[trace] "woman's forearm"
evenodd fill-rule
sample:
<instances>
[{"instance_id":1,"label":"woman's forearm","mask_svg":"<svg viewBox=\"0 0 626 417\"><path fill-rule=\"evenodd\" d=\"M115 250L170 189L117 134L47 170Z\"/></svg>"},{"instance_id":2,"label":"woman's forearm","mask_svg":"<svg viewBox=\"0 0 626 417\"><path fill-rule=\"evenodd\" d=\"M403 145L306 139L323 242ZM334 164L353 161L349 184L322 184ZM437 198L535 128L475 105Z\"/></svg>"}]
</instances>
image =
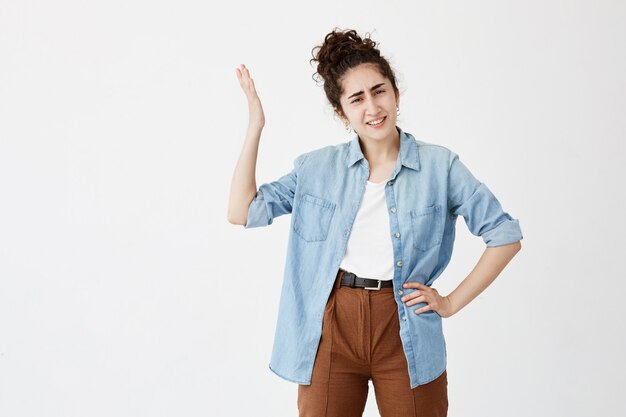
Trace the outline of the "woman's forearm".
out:
<instances>
[{"instance_id":1,"label":"woman's forearm","mask_svg":"<svg viewBox=\"0 0 626 417\"><path fill-rule=\"evenodd\" d=\"M511 244L494 247L487 247L475 267L465 279L460 283L458 287L447 296L451 303L454 313L459 311L468 304L491 284L515 255L521 248L521 243L519 241Z\"/></svg>"},{"instance_id":2,"label":"woman's forearm","mask_svg":"<svg viewBox=\"0 0 626 417\"><path fill-rule=\"evenodd\" d=\"M255 124L249 124L243 146L232 177L227 218L230 223L235 224L245 225L247 221L248 208L257 191L256 186L256 164L261 133L263 127Z\"/></svg>"}]
</instances>

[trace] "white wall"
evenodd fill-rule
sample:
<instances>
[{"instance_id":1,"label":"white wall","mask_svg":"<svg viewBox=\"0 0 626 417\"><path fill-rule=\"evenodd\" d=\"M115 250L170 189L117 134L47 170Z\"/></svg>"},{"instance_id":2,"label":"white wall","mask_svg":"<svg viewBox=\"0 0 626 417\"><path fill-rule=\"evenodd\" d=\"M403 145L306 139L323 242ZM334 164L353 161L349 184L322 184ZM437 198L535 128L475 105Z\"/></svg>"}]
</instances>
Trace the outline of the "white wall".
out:
<instances>
[{"instance_id":1,"label":"white wall","mask_svg":"<svg viewBox=\"0 0 626 417\"><path fill-rule=\"evenodd\" d=\"M269 228L246 230L225 221L231 175L243 142L248 110L234 71L243 62L251 69L267 118L257 166L257 185L288 172L297 153L350 139L312 78L311 51L334 26L369 32L397 71L402 93L399 126L419 139L442 144L457 152L479 179L486 183L524 230L523 248L492 286L443 325L448 348L449 416L623 416L626 410L619 387L626 382L624 315L624 242L626 106L626 6L620 1L452 1L410 2L320 1L312 3L239 1L219 4L197 1L0 1L0 416L295 416L297 387L268 371L290 219L280 218ZM453 260L437 282L438 291L449 294L472 269L485 247L459 219ZM365 416L378 415L372 390Z\"/></svg>"}]
</instances>

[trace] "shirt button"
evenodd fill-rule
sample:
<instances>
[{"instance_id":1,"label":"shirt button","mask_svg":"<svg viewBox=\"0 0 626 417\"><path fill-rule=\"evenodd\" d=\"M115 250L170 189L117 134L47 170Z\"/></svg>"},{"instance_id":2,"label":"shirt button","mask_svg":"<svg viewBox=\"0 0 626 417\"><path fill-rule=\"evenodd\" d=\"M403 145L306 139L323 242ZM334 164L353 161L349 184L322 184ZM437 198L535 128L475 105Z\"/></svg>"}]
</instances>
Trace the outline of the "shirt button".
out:
<instances>
[{"instance_id":1,"label":"shirt button","mask_svg":"<svg viewBox=\"0 0 626 417\"><path fill-rule=\"evenodd\" d=\"M389 186L393 185L393 180L390 180L388 183L388 185L391 185Z\"/></svg>"},{"instance_id":2,"label":"shirt button","mask_svg":"<svg viewBox=\"0 0 626 417\"><path fill-rule=\"evenodd\" d=\"M402 317L402 320L406 321L406 317L404 314Z\"/></svg>"},{"instance_id":3,"label":"shirt button","mask_svg":"<svg viewBox=\"0 0 626 417\"><path fill-rule=\"evenodd\" d=\"M392 213L396 213L396 209L397 208L393 207L390 209Z\"/></svg>"},{"instance_id":4,"label":"shirt button","mask_svg":"<svg viewBox=\"0 0 626 417\"><path fill-rule=\"evenodd\" d=\"M402 267L403 264L402 261L398 261L397 264L398 267Z\"/></svg>"},{"instance_id":5,"label":"shirt button","mask_svg":"<svg viewBox=\"0 0 626 417\"><path fill-rule=\"evenodd\" d=\"M344 237L347 237L349 233L348 229L347 231L346 229L344 232Z\"/></svg>"},{"instance_id":6,"label":"shirt button","mask_svg":"<svg viewBox=\"0 0 626 417\"><path fill-rule=\"evenodd\" d=\"M400 233L399 232L395 232L394 235L397 239L398 238L400 237Z\"/></svg>"},{"instance_id":7,"label":"shirt button","mask_svg":"<svg viewBox=\"0 0 626 417\"><path fill-rule=\"evenodd\" d=\"M398 290L398 294L402 295L403 293L403 291L402 290Z\"/></svg>"}]
</instances>

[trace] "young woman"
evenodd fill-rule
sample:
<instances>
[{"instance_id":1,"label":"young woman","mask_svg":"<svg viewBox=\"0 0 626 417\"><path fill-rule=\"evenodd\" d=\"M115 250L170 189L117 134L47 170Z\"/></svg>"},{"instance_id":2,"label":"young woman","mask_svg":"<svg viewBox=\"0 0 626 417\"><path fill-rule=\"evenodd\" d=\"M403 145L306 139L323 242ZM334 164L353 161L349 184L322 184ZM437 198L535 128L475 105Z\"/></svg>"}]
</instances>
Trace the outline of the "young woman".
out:
<instances>
[{"instance_id":1,"label":"young woman","mask_svg":"<svg viewBox=\"0 0 626 417\"><path fill-rule=\"evenodd\" d=\"M520 249L522 236L518 221L506 213L486 185L475 178L455 153L443 146L420 141L396 125L400 96L393 70L370 38L362 38L353 30L329 32L312 60L317 62L317 72L323 79L326 96L343 123L356 132L351 141L314 150L296 157L292 171L278 179L256 187L255 170L259 139L266 119L250 73L243 64L236 73L248 102L249 122L247 135L232 180L228 216L229 222L251 228L272 224L274 218L291 212L291 225L273 350L269 368L280 377L299 384L297 403L301 417L337 416L342 417L362 416L368 393L368 382L371 378L381 416L447 416L448 405L445 339L442 330L442 319L452 316L482 292L498 275ZM487 248L474 269L453 292L443 297L432 285L450 261L455 235L455 221L461 214L472 234L483 238Z\"/></svg>"}]
</instances>

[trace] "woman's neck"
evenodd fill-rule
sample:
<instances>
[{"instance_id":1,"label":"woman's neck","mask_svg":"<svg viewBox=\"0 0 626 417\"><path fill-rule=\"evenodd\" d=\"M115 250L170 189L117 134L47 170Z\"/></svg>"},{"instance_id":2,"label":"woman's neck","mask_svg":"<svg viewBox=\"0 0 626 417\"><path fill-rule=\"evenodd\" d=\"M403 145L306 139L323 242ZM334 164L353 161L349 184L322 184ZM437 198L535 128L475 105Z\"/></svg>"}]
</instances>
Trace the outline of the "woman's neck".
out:
<instances>
[{"instance_id":1,"label":"woman's neck","mask_svg":"<svg viewBox=\"0 0 626 417\"><path fill-rule=\"evenodd\" d=\"M370 168L377 166L396 162L400 148L400 136L398 130L394 128L394 132L391 137L381 140L365 139L359 136L359 141L362 151L370 166Z\"/></svg>"}]
</instances>

